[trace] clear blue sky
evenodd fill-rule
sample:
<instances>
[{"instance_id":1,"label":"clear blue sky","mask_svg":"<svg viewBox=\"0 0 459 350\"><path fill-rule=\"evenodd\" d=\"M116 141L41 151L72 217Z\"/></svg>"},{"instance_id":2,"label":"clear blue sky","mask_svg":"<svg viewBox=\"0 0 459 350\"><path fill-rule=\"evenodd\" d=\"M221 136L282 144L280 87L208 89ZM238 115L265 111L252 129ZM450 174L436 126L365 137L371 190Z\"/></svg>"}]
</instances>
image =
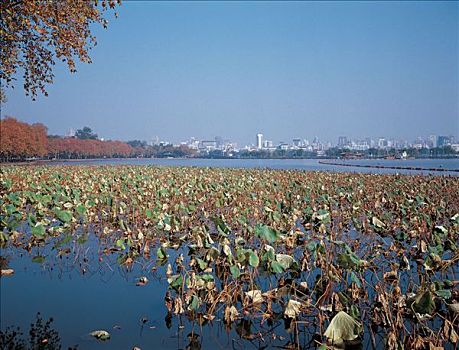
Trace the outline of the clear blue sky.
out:
<instances>
[{"instance_id":1,"label":"clear blue sky","mask_svg":"<svg viewBox=\"0 0 459 350\"><path fill-rule=\"evenodd\" d=\"M156 134L162 139L176 142L190 137L211 138L217 135L230 138L240 143L253 143L256 132L263 132L268 139L288 141L294 137L309 138L316 136L333 141L340 135L355 137L391 136L412 139L419 135L448 134L459 136L458 78L459 46L458 32L459 4L455 2L237 2L143 2L124 1L119 10L119 19L110 19L109 29L95 28L98 44L92 51L93 64L79 64L77 73L72 75L61 66L57 66L55 82L49 89L49 97L39 96L35 103L23 95L22 84L7 92L8 102L2 109L2 116L11 115L28 122L41 122L47 125L50 133L63 134L71 127L79 128L87 124L102 137L124 140L137 139L151 140Z\"/></svg>"}]
</instances>

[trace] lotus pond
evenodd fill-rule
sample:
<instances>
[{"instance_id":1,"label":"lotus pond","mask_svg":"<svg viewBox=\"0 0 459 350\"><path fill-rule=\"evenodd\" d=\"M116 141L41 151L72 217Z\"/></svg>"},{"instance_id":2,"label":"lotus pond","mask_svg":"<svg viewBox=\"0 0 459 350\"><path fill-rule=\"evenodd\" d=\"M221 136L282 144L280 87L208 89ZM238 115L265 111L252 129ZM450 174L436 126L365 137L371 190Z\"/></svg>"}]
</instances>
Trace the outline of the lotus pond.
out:
<instances>
[{"instance_id":1,"label":"lotus pond","mask_svg":"<svg viewBox=\"0 0 459 350\"><path fill-rule=\"evenodd\" d=\"M98 349L169 348L173 349L268 348L303 349L311 348L450 349L457 347L459 338L459 248L459 177L336 173L281 170L135 166L72 166L20 167L1 167L0 179L1 309L0 349L26 348L55 349L61 348Z\"/></svg>"}]
</instances>

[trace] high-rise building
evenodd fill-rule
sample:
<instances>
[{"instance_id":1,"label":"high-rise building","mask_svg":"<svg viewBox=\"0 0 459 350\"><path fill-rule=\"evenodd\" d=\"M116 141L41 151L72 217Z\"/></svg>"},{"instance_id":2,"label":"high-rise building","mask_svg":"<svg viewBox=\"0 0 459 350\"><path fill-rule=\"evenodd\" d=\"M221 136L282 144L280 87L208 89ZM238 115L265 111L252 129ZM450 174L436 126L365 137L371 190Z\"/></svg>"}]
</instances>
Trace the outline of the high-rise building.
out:
<instances>
[{"instance_id":1,"label":"high-rise building","mask_svg":"<svg viewBox=\"0 0 459 350\"><path fill-rule=\"evenodd\" d=\"M386 148L387 146L387 141L384 137L380 137L377 142L378 149L379 148Z\"/></svg>"},{"instance_id":2,"label":"high-rise building","mask_svg":"<svg viewBox=\"0 0 459 350\"><path fill-rule=\"evenodd\" d=\"M222 149L224 144L224 142L223 138L219 136L215 136L216 146L217 149Z\"/></svg>"},{"instance_id":3,"label":"high-rise building","mask_svg":"<svg viewBox=\"0 0 459 350\"><path fill-rule=\"evenodd\" d=\"M345 136L339 136L338 139L338 147L342 147L347 146L349 142L347 137Z\"/></svg>"},{"instance_id":4,"label":"high-rise building","mask_svg":"<svg viewBox=\"0 0 459 350\"><path fill-rule=\"evenodd\" d=\"M263 134L259 133L256 136L256 145L258 149L261 149L263 145Z\"/></svg>"},{"instance_id":5,"label":"high-rise building","mask_svg":"<svg viewBox=\"0 0 459 350\"><path fill-rule=\"evenodd\" d=\"M263 143L263 147L266 148L272 148L273 146L273 141L269 140L264 140Z\"/></svg>"},{"instance_id":6,"label":"high-rise building","mask_svg":"<svg viewBox=\"0 0 459 350\"><path fill-rule=\"evenodd\" d=\"M435 135L430 135L428 139L429 139L429 147L432 148L437 147L437 136Z\"/></svg>"},{"instance_id":7,"label":"high-rise building","mask_svg":"<svg viewBox=\"0 0 459 350\"><path fill-rule=\"evenodd\" d=\"M437 141L437 147L444 147L452 144L452 137L448 136L438 136Z\"/></svg>"}]
</instances>

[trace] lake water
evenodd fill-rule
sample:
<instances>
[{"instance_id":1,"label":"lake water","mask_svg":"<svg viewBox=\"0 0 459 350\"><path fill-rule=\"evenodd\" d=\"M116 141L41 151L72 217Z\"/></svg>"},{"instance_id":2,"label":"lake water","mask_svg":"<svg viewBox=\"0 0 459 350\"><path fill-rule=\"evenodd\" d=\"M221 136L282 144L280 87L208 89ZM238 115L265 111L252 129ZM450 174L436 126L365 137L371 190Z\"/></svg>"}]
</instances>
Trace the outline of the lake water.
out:
<instances>
[{"instance_id":1,"label":"lake water","mask_svg":"<svg viewBox=\"0 0 459 350\"><path fill-rule=\"evenodd\" d=\"M184 315L168 318L164 300L168 285L165 275L165 266L159 266L155 260L137 259L130 270L117 262L117 254L107 255L101 253L108 245L95 234L90 234L88 241L80 245L72 241L59 248L70 248L71 252L58 257L55 247L56 239L45 246L32 248L30 253L12 248L3 249L2 256L10 260L9 266L15 270L14 275L0 278L1 305L1 329L14 325L27 335L30 324L34 322L39 311L44 320L53 317L52 328L59 333L60 341L55 343L65 349L133 349L135 345L141 349L243 349L286 348L296 343L307 349L306 344L312 341L313 331L304 324L298 326L300 334L298 339L282 317L271 322L255 318L252 322L249 316L233 324L230 329L225 326L220 312L214 320L201 325L199 321L191 321ZM108 341L99 341L88 335L95 330L106 330L112 335ZM272 276L265 279L260 286L263 290L269 290L271 284L277 285ZM135 285L141 276L147 276L149 281L144 287ZM383 336L375 334L377 349L383 349ZM309 276L307 281L310 286L319 272L316 268ZM369 332L367 328L364 334L364 344L370 344ZM169 261L173 261L179 252L169 251ZM190 342L190 333L197 334L199 342ZM401 272L401 279L409 280L408 272ZM186 256L186 248L180 251ZM45 257L42 261L38 260L40 256ZM52 346L46 349L59 349Z\"/></svg>"},{"instance_id":2,"label":"lake water","mask_svg":"<svg viewBox=\"0 0 459 350\"><path fill-rule=\"evenodd\" d=\"M131 349L135 346L145 349L201 349L238 349L265 346L284 347L294 340L294 335L284 329L284 322L279 320L270 325L250 324L244 323L229 330L218 318L201 327L199 322L188 322L185 316L168 318L164 298L168 285L163 267L156 266L155 261L137 260L130 271L118 264L115 256L100 254L103 244L95 235L90 235L90 241L80 246L73 241L67 243L70 253L58 257L52 241L44 247L33 247L30 253L12 248L3 249L0 255L10 261L9 266L15 270L14 275L0 278L1 307L0 316L2 330L9 326L17 326L27 336L30 323L34 323L36 314L40 312L43 319L53 318L52 327L59 332L60 342L64 349L78 345L78 349ZM454 173L332 166L321 164L316 160L233 160L201 159L119 159L63 162L51 163L71 165L143 165L256 168L340 171L352 172L459 175ZM449 160L407 160L403 161L375 160L344 161L351 164L398 166L455 169L459 169L459 159ZM92 330L104 329L110 332L111 340L104 342L98 341L88 335ZM247 328L264 335L264 341L243 339ZM147 276L150 282L144 286L135 286L140 276ZM199 342L190 341L188 335L193 332L199 335ZM35 256L47 256L44 262L33 262ZM378 339L378 349L382 344L382 339ZM276 339L270 338L273 334L277 335Z\"/></svg>"},{"instance_id":3,"label":"lake water","mask_svg":"<svg viewBox=\"0 0 459 350\"><path fill-rule=\"evenodd\" d=\"M369 168L320 164L318 159L157 159L143 158L141 159L104 159L92 160L58 161L49 164L62 165L144 165L167 166L219 167L230 168L261 168L314 171L351 172L369 173L392 174L424 174L447 175L459 175L459 173L421 170L384 169L380 168ZM393 167L430 168L459 169L459 158L457 159L420 159L398 160L386 160L382 159L372 160L338 160L337 162L353 165L386 166ZM334 160L321 160L325 162L334 162Z\"/></svg>"},{"instance_id":4,"label":"lake water","mask_svg":"<svg viewBox=\"0 0 459 350\"><path fill-rule=\"evenodd\" d=\"M272 347L282 347L295 341L293 333L285 329L285 324L282 319L269 323L260 324L260 319L249 320L243 319L229 329L224 324L221 316L201 326L199 321L191 321L184 315L168 318L164 300L168 285L165 275L165 266L159 266L154 260L138 259L130 270L118 264L116 255L104 255L100 252L105 248L103 240L99 240L94 234L90 234L89 242L79 245L72 241L60 248L70 247L72 252L57 258L54 246L55 240L40 248L34 247L29 253L11 248L2 250L2 256L10 260L9 266L15 270L14 275L0 278L2 331L9 326L18 327L26 335L38 312L44 320L53 317L52 328L59 333L60 341L55 345L62 345L63 349L73 348L84 349L133 349L135 345L141 349L242 349L265 346ZM112 335L108 341L99 341L88 335L95 330L106 330ZM135 285L141 276L148 276L149 282L144 286ZM198 342L191 342L189 336L192 332L198 336ZM168 260L173 260L178 253L169 250L169 254L176 254ZM37 261L39 256L45 257L44 261ZM247 339L256 334L258 339ZM58 346L46 349L58 349ZM262 333L263 339L259 338Z\"/></svg>"}]
</instances>

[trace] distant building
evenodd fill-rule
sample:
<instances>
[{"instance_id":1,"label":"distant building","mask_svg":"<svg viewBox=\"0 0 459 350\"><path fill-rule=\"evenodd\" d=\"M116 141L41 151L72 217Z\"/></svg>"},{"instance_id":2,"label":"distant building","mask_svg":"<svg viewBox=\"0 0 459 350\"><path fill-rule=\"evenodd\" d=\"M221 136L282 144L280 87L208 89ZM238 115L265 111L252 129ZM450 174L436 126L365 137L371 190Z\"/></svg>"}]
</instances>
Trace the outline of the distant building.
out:
<instances>
[{"instance_id":1,"label":"distant building","mask_svg":"<svg viewBox=\"0 0 459 350\"><path fill-rule=\"evenodd\" d=\"M348 144L348 148L352 150L359 151L364 151L369 149L370 147L368 140L356 140L358 141L353 141Z\"/></svg>"},{"instance_id":2,"label":"distant building","mask_svg":"<svg viewBox=\"0 0 459 350\"><path fill-rule=\"evenodd\" d=\"M281 141L279 145L278 144L278 149L283 150L287 150L289 149L289 145L288 144Z\"/></svg>"},{"instance_id":3,"label":"distant building","mask_svg":"<svg viewBox=\"0 0 459 350\"><path fill-rule=\"evenodd\" d=\"M73 128L70 128L66 134L65 136L68 137L75 137L76 132L75 131Z\"/></svg>"},{"instance_id":4,"label":"distant building","mask_svg":"<svg viewBox=\"0 0 459 350\"><path fill-rule=\"evenodd\" d=\"M204 140L200 142L199 146L199 150L204 151L209 151L216 150L217 148L217 141L213 140Z\"/></svg>"},{"instance_id":5,"label":"distant building","mask_svg":"<svg viewBox=\"0 0 459 350\"><path fill-rule=\"evenodd\" d=\"M224 145L224 141L222 137L218 136L215 137L216 144L216 148L221 149L222 149Z\"/></svg>"},{"instance_id":6,"label":"distant building","mask_svg":"<svg viewBox=\"0 0 459 350\"><path fill-rule=\"evenodd\" d=\"M347 137L345 136L339 136L338 139L338 147L342 147L341 148L349 145L349 141Z\"/></svg>"},{"instance_id":7,"label":"distant building","mask_svg":"<svg viewBox=\"0 0 459 350\"><path fill-rule=\"evenodd\" d=\"M297 147L301 147L302 145L301 139L297 138L295 138L292 140L293 146Z\"/></svg>"},{"instance_id":8,"label":"distant building","mask_svg":"<svg viewBox=\"0 0 459 350\"><path fill-rule=\"evenodd\" d=\"M196 151L199 147L200 141L195 138L196 137L191 137L186 143L187 146L192 149L196 149Z\"/></svg>"},{"instance_id":9,"label":"distant building","mask_svg":"<svg viewBox=\"0 0 459 350\"><path fill-rule=\"evenodd\" d=\"M273 141L269 140L265 140L263 143L263 147L266 148L272 148L273 146Z\"/></svg>"},{"instance_id":10,"label":"distant building","mask_svg":"<svg viewBox=\"0 0 459 350\"><path fill-rule=\"evenodd\" d=\"M377 147L380 148L386 148L388 144L387 145L387 141L384 137L380 137L377 142Z\"/></svg>"},{"instance_id":11,"label":"distant building","mask_svg":"<svg viewBox=\"0 0 459 350\"><path fill-rule=\"evenodd\" d=\"M452 137L448 136L438 136L437 141L437 147L443 147L451 145L453 143L452 141Z\"/></svg>"},{"instance_id":12,"label":"distant building","mask_svg":"<svg viewBox=\"0 0 459 350\"><path fill-rule=\"evenodd\" d=\"M432 148L436 147L437 145L437 136L435 135L431 135L428 137L429 143L429 147Z\"/></svg>"},{"instance_id":13,"label":"distant building","mask_svg":"<svg viewBox=\"0 0 459 350\"><path fill-rule=\"evenodd\" d=\"M261 149L263 145L263 134L259 133L256 136L256 145L257 149Z\"/></svg>"}]
</instances>

